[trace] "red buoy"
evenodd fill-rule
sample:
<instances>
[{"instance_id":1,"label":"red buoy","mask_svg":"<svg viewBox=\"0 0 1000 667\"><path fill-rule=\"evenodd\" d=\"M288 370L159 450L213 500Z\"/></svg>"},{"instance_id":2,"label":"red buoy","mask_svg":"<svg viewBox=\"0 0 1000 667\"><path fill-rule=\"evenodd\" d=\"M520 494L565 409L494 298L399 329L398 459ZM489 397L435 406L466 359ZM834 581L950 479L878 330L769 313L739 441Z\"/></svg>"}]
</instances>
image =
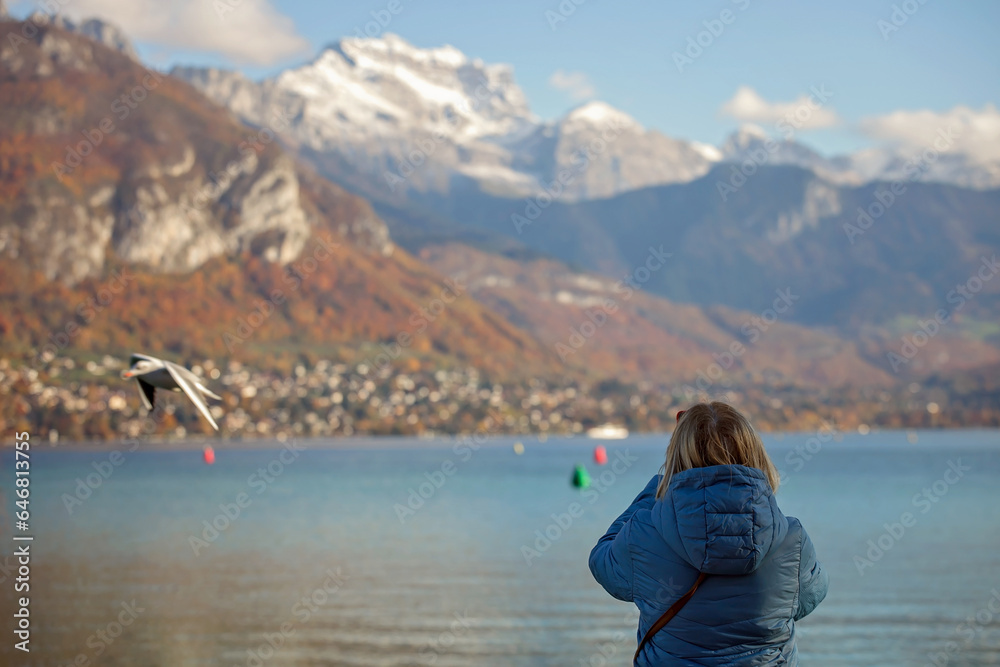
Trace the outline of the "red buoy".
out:
<instances>
[{"instance_id":1,"label":"red buoy","mask_svg":"<svg viewBox=\"0 0 1000 667\"><path fill-rule=\"evenodd\" d=\"M606 450L603 445L597 445L594 450L594 462L599 465L603 465L607 463L608 459Z\"/></svg>"},{"instance_id":2,"label":"red buoy","mask_svg":"<svg viewBox=\"0 0 1000 667\"><path fill-rule=\"evenodd\" d=\"M205 463L209 465L213 464L215 461L215 456L214 449L210 446L205 446L203 449L203 458Z\"/></svg>"}]
</instances>

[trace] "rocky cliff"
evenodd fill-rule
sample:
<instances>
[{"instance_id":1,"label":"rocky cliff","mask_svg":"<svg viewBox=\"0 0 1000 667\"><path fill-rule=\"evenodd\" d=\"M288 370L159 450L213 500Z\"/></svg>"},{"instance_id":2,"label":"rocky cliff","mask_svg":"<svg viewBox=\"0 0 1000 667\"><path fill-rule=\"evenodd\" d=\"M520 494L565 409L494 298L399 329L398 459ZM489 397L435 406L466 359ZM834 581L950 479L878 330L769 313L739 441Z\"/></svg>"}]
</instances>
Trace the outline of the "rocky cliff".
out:
<instances>
[{"instance_id":1,"label":"rocky cliff","mask_svg":"<svg viewBox=\"0 0 1000 667\"><path fill-rule=\"evenodd\" d=\"M284 265L299 256L315 225L331 225L375 253L391 252L387 231L362 201L348 207L354 217L332 221L319 219L316 199L354 198L312 177L314 192L301 192L301 168L277 146L272 130L242 127L183 83L144 67L97 42L59 27L66 21L56 19L13 34L31 37L0 42L0 98L26 102L3 107L0 131L0 187L4 195L0 208L0 255L28 260L49 278L71 283L99 274L110 257L157 272L183 272L195 269L214 256L250 253ZM84 23L107 37L115 32Z\"/></svg>"},{"instance_id":2,"label":"rocky cliff","mask_svg":"<svg viewBox=\"0 0 1000 667\"><path fill-rule=\"evenodd\" d=\"M350 194L298 162L275 138L288 118L270 115L255 127L244 125L183 81L143 67L113 48L55 25L5 22L0 31L20 38L0 42L0 182L0 336L4 340L2 357L22 355L36 363L95 354L118 356L130 348L188 358L199 355L274 368L304 353L358 363L388 348L388 361L419 369L430 356L429 368L467 365L506 376L534 371L551 373L553 356L526 332L504 320L467 295L465 289L394 246L384 223L365 200Z\"/></svg>"},{"instance_id":3,"label":"rocky cliff","mask_svg":"<svg viewBox=\"0 0 1000 667\"><path fill-rule=\"evenodd\" d=\"M560 186L556 198L573 200L607 196L652 184L688 181L704 173L716 157L710 149L651 132L622 112L602 103L589 103L554 121L542 121L532 114L510 67L471 59L452 47L420 49L390 33L379 39L344 39L323 50L313 62L257 83L238 73L207 68L176 68L173 72L248 122L260 125L270 114L286 114L292 119L283 136L303 149L334 177L356 172L371 180L370 193L387 197L428 192L446 195L458 184L471 183L493 193L520 196L546 191L564 170L572 173Z\"/></svg>"}]
</instances>

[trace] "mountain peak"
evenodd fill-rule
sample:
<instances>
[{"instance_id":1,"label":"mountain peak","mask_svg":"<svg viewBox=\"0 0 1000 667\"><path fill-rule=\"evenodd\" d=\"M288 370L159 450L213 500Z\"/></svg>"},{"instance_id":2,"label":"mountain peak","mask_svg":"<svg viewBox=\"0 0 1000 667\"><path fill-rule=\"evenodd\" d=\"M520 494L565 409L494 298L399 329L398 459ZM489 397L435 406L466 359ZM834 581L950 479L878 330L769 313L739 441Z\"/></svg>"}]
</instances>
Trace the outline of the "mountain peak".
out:
<instances>
[{"instance_id":1,"label":"mountain peak","mask_svg":"<svg viewBox=\"0 0 1000 667\"><path fill-rule=\"evenodd\" d=\"M435 48L423 49L413 45L395 33L386 33L380 37L349 37L340 40L330 47L356 60L357 57L369 57L383 60L387 58L394 60L401 59L424 65L433 65L456 69L468 63L466 55L450 44Z\"/></svg>"},{"instance_id":2,"label":"mountain peak","mask_svg":"<svg viewBox=\"0 0 1000 667\"><path fill-rule=\"evenodd\" d=\"M492 66L471 59L453 46L424 49L416 47L393 33L376 38L344 38L330 45L310 64L282 72L276 79L265 83L269 90L297 100L304 110L303 121L311 126L301 128L300 140L322 149L348 140L357 144L389 146L396 156L405 155L413 149L407 145L420 134L444 136L457 143L464 143L486 136L507 136L532 120L530 111L508 65Z\"/></svg>"},{"instance_id":3,"label":"mountain peak","mask_svg":"<svg viewBox=\"0 0 1000 667\"><path fill-rule=\"evenodd\" d=\"M721 154L728 158L741 158L748 150L758 148L771 137L767 131L755 124L747 123L741 125L738 129L730 134L720 148Z\"/></svg>"},{"instance_id":4,"label":"mountain peak","mask_svg":"<svg viewBox=\"0 0 1000 667\"><path fill-rule=\"evenodd\" d=\"M746 146L756 141L765 140L770 136L767 131L758 125L750 123L744 123L734 132L730 136L729 141L738 146Z\"/></svg>"},{"instance_id":5,"label":"mountain peak","mask_svg":"<svg viewBox=\"0 0 1000 667\"><path fill-rule=\"evenodd\" d=\"M694 141L691 143L691 147L704 157L707 160L711 162L718 162L724 159L724 154L720 149L712 145Z\"/></svg>"},{"instance_id":6,"label":"mountain peak","mask_svg":"<svg viewBox=\"0 0 1000 667\"><path fill-rule=\"evenodd\" d=\"M91 18L78 23L63 15L57 14L50 15L37 10L26 19L36 25L50 25L88 38L121 53L137 63L141 62L137 53L123 31L116 26L99 19ZM0 17L4 16L4 9L0 0Z\"/></svg>"},{"instance_id":7,"label":"mountain peak","mask_svg":"<svg viewBox=\"0 0 1000 667\"><path fill-rule=\"evenodd\" d=\"M626 113L602 101L594 100L583 104L570 111L563 119L563 124L569 124L575 122L582 122L593 124L614 122L635 127L639 132L643 130L642 126L634 119Z\"/></svg>"},{"instance_id":8,"label":"mountain peak","mask_svg":"<svg viewBox=\"0 0 1000 667\"><path fill-rule=\"evenodd\" d=\"M77 26L77 31L81 34L120 52L136 62L140 62L140 58L128 38L123 31L114 25L98 19L89 19Z\"/></svg>"}]
</instances>

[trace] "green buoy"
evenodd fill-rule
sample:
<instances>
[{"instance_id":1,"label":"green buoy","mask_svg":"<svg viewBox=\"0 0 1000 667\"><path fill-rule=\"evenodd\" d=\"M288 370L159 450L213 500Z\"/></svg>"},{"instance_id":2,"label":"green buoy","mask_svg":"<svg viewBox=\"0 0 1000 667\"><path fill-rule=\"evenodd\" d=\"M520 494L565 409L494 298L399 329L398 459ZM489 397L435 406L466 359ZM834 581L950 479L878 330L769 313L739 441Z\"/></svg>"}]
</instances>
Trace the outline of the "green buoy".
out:
<instances>
[{"instance_id":1,"label":"green buoy","mask_svg":"<svg viewBox=\"0 0 1000 667\"><path fill-rule=\"evenodd\" d=\"M578 464L575 467L571 480L572 486L579 489L584 489L589 487L591 483L590 475L584 465Z\"/></svg>"}]
</instances>

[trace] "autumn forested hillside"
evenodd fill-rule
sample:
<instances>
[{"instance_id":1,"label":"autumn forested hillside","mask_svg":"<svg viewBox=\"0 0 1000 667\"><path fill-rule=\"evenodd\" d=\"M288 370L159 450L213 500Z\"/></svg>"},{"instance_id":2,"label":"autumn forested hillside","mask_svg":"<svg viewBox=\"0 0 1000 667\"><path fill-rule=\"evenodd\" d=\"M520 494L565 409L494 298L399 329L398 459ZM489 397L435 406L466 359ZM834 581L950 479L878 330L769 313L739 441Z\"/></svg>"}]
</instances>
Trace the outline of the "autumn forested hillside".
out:
<instances>
[{"instance_id":1,"label":"autumn forested hillside","mask_svg":"<svg viewBox=\"0 0 1000 667\"><path fill-rule=\"evenodd\" d=\"M448 241L422 246L417 257L397 245L369 202L324 179L280 143L273 128L245 126L188 85L94 41L52 26L41 26L29 37L0 41L0 143L0 392L0 424L73 439L113 438L136 432L143 418L131 386L117 376L124 360L134 351L167 357L221 382L224 403L215 407L229 437L276 434L415 433L483 429L574 433L609 420L637 430L667 430L678 407L708 396L727 398L756 410L762 426L814 428L825 420L912 425L988 424L992 415L967 412L984 401L980 383L964 380L963 402L949 406L950 377L942 376L931 398L938 412L912 414L911 374L890 372L878 348L794 323L786 316L765 327L753 323L762 313L674 303L640 288L619 289L614 280L545 257L504 255ZM178 437L210 428L194 414L173 408L157 432ZM996 348L971 338L961 347L966 366L1000 362ZM942 359L943 335L917 361ZM0 34L23 35L23 24L0 21Z\"/></svg>"},{"instance_id":2,"label":"autumn forested hillside","mask_svg":"<svg viewBox=\"0 0 1000 667\"><path fill-rule=\"evenodd\" d=\"M529 336L488 311L463 292L431 319L413 315L449 293L446 279L394 246L368 204L291 162L270 133L242 125L183 82L147 69L107 47L54 27L43 27L30 39L0 44L0 99L17 101L0 108L0 300L0 325L6 353L37 354L48 343L62 353L126 354L134 349L179 356L269 357L274 349L336 350L353 357L346 344L388 342L409 331L412 351L515 372L519 362L545 366L549 355ZM19 23L5 23L2 28L17 35Z\"/></svg>"}]
</instances>

